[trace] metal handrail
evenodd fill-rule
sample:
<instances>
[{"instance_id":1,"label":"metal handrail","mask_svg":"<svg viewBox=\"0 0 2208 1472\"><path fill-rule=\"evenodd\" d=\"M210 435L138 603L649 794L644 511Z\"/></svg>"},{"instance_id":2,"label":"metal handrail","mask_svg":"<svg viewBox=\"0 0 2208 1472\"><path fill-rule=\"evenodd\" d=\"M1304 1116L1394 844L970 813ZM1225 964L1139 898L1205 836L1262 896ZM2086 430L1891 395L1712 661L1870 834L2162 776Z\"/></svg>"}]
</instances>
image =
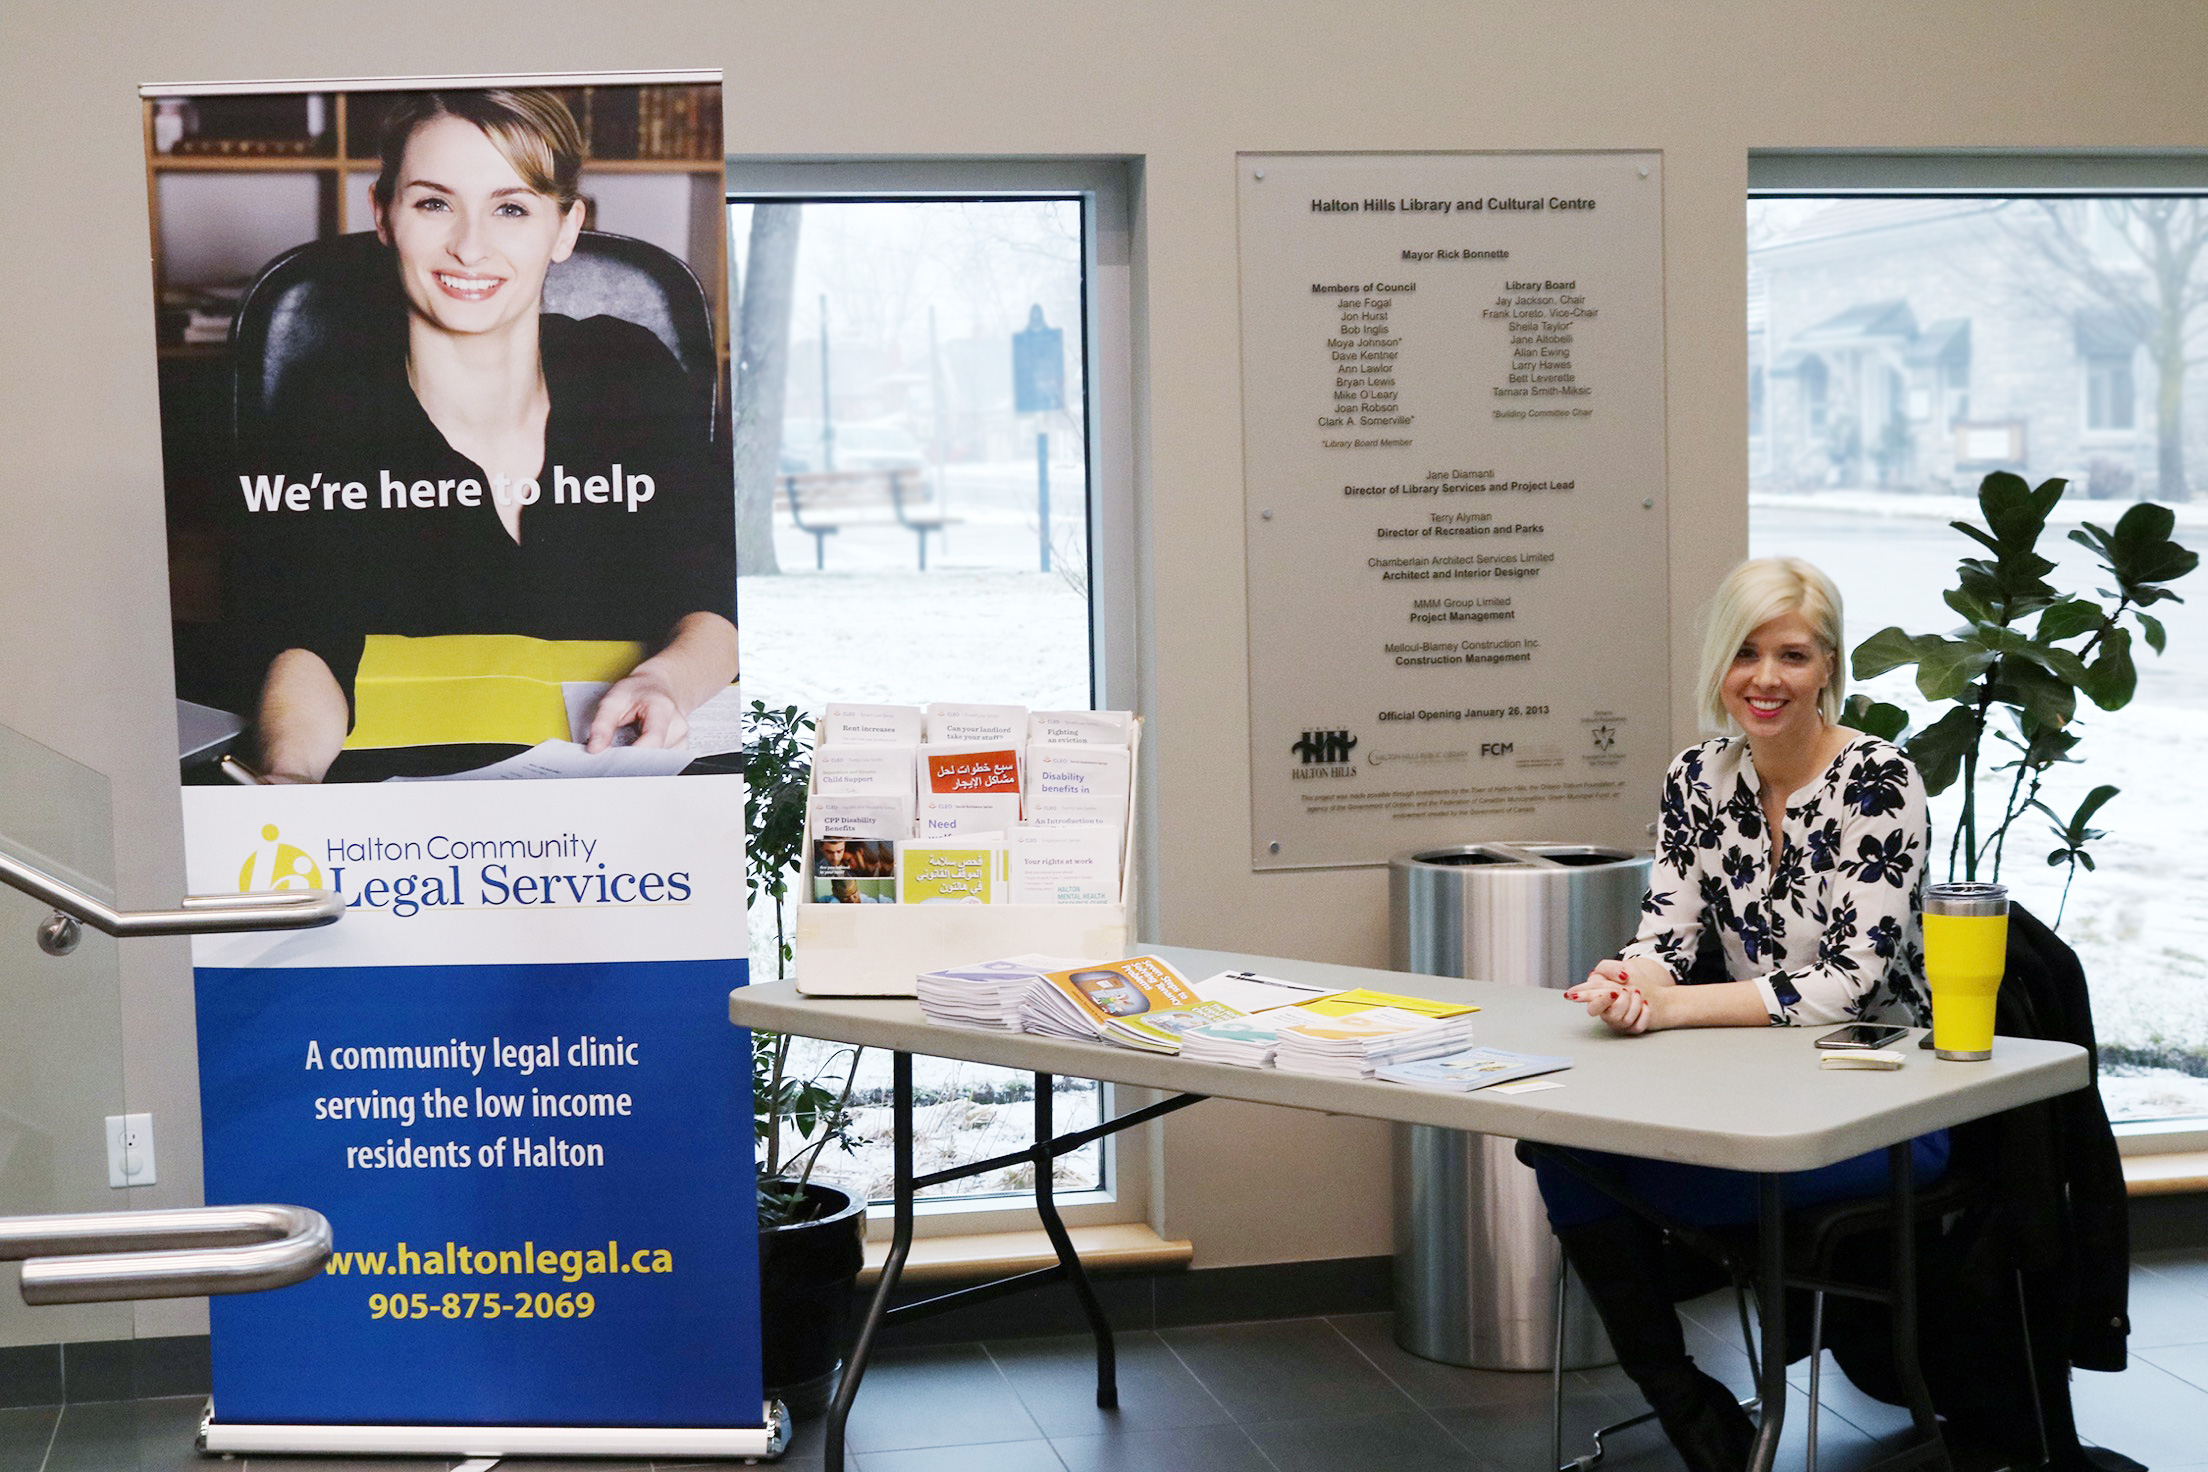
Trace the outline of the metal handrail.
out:
<instances>
[{"instance_id":1,"label":"metal handrail","mask_svg":"<svg viewBox=\"0 0 2208 1472\"><path fill-rule=\"evenodd\" d=\"M279 1205L250 1205L0 1218L0 1260L22 1260L20 1292L26 1305L43 1305L258 1292L302 1282L320 1270L332 1251L332 1231L325 1216L309 1208Z\"/></svg>"},{"instance_id":2,"label":"metal handrail","mask_svg":"<svg viewBox=\"0 0 2208 1472\"><path fill-rule=\"evenodd\" d=\"M342 895L318 889L185 896L174 910L120 911L58 879L0 851L0 881L54 907L57 913L40 927L40 944L51 954L65 954L77 943L72 921L80 921L118 938L315 928L337 922L346 907Z\"/></svg>"}]
</instances>

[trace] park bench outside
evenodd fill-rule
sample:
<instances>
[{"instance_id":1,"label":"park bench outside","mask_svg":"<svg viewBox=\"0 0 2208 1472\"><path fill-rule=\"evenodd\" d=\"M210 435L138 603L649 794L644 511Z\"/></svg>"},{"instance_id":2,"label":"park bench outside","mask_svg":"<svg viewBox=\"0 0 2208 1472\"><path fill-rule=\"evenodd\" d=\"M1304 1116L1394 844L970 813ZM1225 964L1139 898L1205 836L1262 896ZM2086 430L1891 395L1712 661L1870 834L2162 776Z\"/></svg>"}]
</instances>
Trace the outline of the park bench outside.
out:
<instances>
[{"instance_id":1,"label":"park bench outside","mask_svg":"<svg viewBox=\"0 0 2208 1472\"><path fill-rule=\"evenodd\" d=\"M923 468L791 473L780 477L793 523L815 539L817 570L825 570L825 540L847 526L896 524L916 534L919 571L927 569L928 536L955 522L934 499Z\"/></svg>"}]
</instances>

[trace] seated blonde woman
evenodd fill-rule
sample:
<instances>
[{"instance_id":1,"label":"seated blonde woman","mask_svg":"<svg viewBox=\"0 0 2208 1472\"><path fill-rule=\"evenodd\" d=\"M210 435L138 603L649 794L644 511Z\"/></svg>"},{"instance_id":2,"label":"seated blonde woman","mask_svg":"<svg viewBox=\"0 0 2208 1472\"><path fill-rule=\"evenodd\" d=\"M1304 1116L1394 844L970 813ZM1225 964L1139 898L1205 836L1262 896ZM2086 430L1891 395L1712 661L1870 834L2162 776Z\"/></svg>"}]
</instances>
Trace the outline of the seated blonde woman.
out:
<instances>
[{"instance_id":1,"label":"seated blonde woman","mask_svg":"<svg viewBox=\"0 0 2208 1472\"><path fill-rule=\"evenodd\" d=\"M1890 743L1837 724L1844 697L1841 598L1822 572L1796 558L1745 561L1716 591L1702 661L1703 719L1723 733L1685 750L1668 770L1661 802L1658 851L1636 938L1565 995L1621 1035L1695 1026L1786 1026L1867 1021L1922 1025L1929 1020L1918 903L1930 840L1924 786L1912 763ZM1600 1314L1621 1360L1692 1472L1737 1472L1747 1461L1755 1430L1729 1389L1693 1366L1665 1284L1658 1229L1555 1163L1543 1163L1538 1175L1553 1227ZM1757 1203L1751 1175L1606 1155L1584 1156L1670 1218L1714 1226L1753 1221ZM1786 1201L1794 1206L1884 1191L1888 1173L1882 1150L1787 1179ZM1947 1165L1945 1132L1916 1140L1912 1160L1919 1180L1934 1180ZM1705 936L1724 954L1726 980L1694 983L1689 976Z\"/></svg>"}]
</instances>

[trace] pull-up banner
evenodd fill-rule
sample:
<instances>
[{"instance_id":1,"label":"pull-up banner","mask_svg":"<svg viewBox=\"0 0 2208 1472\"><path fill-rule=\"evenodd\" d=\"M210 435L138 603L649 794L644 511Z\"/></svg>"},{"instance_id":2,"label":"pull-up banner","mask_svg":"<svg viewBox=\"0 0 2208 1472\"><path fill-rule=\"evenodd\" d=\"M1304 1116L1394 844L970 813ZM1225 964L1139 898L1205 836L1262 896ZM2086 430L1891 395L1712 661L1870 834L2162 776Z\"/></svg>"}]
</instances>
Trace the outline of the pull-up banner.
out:
<instances>
[{"instance_id":1,"label":"pull-up banner","mask_svg":"<svg viewBox=\"0 0 2208 1472\"><path fill-rule=\"evenodd\" d=\"M207 1200L297 1202L330 1217L336 1251L309 1284L214 1302L212 1451L731 1455L768 1451L759 1377L747 1038L725 1025L725 996L746 970L733 503L720 325L726 277L717 73L145 88L188 880L195 893L328 888L347 901L333 928L198 938L194 948Z\"/></svg>"},{"instance_id":2,"label":"pull-up banner","mask_svg":"<svg viewBox=\"0 0 2208 1472\"><path fill-rule=\"evenodd\" d=\"M213 1300L218 1421L698 1427L758 1421L754 1263L749 1247L748 1094L732 1029L714 1023L736 978L726 930L743 894L739 779L680 777L544 785L521 782L185 790L189 880L196 893L301 880L348 896L346 918L325 930L201 938L195 952L208 1198L301 1202L331 1218L337 1251L319 1279L276 1293Z\"/></svg>"}]
</instances>

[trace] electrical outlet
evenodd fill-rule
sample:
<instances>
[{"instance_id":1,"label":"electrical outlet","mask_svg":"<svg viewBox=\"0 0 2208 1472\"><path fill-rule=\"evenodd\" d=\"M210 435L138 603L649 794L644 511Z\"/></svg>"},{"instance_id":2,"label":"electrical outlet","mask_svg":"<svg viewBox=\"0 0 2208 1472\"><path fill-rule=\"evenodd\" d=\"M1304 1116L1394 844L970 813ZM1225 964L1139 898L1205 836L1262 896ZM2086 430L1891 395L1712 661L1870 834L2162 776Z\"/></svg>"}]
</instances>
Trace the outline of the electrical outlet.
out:
<instances>
[{"instance_id":1,"label":"electrical outlet","mask_svg":"<svg viewBox=\"0 0 2208 1472\"><path fill-rule=\"evenodd\" d=\"M106 1127L110 1186L116 1188L156 1184L155 1155L152 1117L150 1112L106 1117Z\"/></svg>"}]
</instances>

